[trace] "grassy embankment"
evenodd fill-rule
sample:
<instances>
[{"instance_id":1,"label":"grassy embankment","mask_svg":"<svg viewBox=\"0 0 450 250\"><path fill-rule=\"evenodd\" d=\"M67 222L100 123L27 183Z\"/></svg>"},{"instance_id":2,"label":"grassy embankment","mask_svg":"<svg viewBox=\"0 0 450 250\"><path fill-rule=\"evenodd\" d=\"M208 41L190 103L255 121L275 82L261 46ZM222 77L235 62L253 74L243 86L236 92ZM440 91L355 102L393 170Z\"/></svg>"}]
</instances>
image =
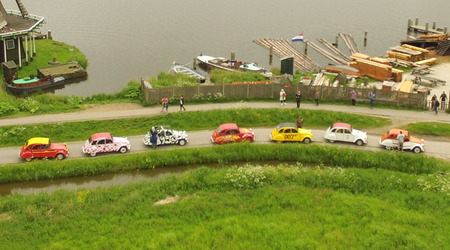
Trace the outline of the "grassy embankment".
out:
<instances>
[{"instance_id":1,"label":"grassy embankment","mask_svg":"<svg viewBox=\"0 0 450 250\"><path fill-rule=\"evenodd\" d=\"M81 190L75 192L59 191L52 194L14 195L0 198L0 243L5 249L84 248L96 249L113 248L185 249L190 248L202 249L221 248L245 249L302 248L360 248L383 249L390 248L445 249L449 244L448 232L450 228L449 203L450 180L448 174L441 174L436 171L449 171L448 163L421 155L386 152L375 153L342 148L311 145L253 145L244 143L212 147L155 151L138 154L98 158L94 160L39 161L28 164L7 166L0 168L2 178L9 174L33 179L58 174L62 176L75 172L91 174L114 170L118 172L138 168L168 167L180 164L200 164L256 161L260 162L277 160L284 163L277 166L260 165L256 163L224 169L201 168L182 175L168 177L154 183L145 182L105 189ZM168 204L157 205L157 201L168 201Z\"/></svg>"},{"instance_id":2,"label":"grassy embankment","mask_svg":"<svg viewBox=\"0 0 450 250\"><path fill-rule=\"evenodd\" d=\"M389 120L385 118L363 115L357 115L348 113L319 110L273 109L263 109L235 108L234 109L224 110L182 112L178 112L149 117L109 120L88 121L76 122L66 122L47 124L8 126L0 127L0 145L4 147L7 146L16 146L23 145L25 141L32 137L49 137L54 142L86 140L93 133L104 131L108 131L117 136L144 135L152 126L161 125L169 125L174 129L191 131L209 129L214 129L222 123L235 122L240 126L245 127L275 127L278 123L287 121L296 122L297 115L301 115L305 121L304 126L307 128L324 128L339 120L349 122L356 128L363 128L383 126L389 124Z\"/></svg>"}]
</instances>

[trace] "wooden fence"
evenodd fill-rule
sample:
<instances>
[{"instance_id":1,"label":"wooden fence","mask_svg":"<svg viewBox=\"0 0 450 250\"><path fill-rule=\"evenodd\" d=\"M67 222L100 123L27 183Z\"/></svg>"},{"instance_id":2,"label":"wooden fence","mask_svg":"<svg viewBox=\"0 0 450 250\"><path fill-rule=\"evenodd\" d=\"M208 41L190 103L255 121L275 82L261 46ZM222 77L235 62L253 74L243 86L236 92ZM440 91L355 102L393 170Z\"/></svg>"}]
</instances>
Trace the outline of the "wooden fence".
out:
<instances>
[{"instance_id":1,"label":"wooden fence","mask_svg":"<svg viewBox=\"0 0 450 250\"><path fill-rule=\"evenodd\" d=\"M279 94L281 89L285 90L288 99L293 99L299 89L302 94L302 99L313 99L317 90L320 91L320 100L348 100L350 103L350 91L355 90L358 96L358 100L369 102L369 93L374 89L366 88L336 87L326 86L308 86L300 84L285 85L277 84L256 84L246 83L237 85L231 84L201 84L197 86L173 87L157 89L151 87L151 84L145 81L141 81L141 88L148 103L159 103L163 97L174 98L183 95L186 101L190 99L198 98L198 96L208 96L221 95L225 98L236 99L269 98L279 100ZM394 91L375 90L376 96L375 103L380 103L401 106L418 107L423 108L427 107L427 93L406 93Z\"/></svg>"}]
</instances>

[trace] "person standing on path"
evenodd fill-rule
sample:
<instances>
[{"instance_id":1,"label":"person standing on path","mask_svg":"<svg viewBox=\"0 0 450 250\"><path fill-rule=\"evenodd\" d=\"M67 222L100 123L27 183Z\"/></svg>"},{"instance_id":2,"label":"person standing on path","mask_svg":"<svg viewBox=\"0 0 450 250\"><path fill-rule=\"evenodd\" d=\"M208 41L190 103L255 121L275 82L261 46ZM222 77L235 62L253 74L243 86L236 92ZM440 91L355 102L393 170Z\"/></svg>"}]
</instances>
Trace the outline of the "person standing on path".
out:
<instances>
[{"instance_id":1,"label":"person standing on path","mask_svg":"<svg viewBox=\"0 0 450 250\"><path fill-rule=\"evenodd\" d=\"M317 88L315 95L315 101L317 107L319 104L320 92Z\"/></svg>"},{"instance_id":2,"label":"person standing on path","mask_svg":"<svg viewBox=\"0 0 450 250\"><path fill-rule=\"evenodd\" d=\"M444 90L440 97L442 110L445 110L446 104L447 96L445 92Z\"/></svg>"},{"instance_id":3,"label":"person standing on path","mask_svg":"<svg viewBox=\"0 0 450 250\"><path fill-rule=\"evenodd\" d=\"M180 97L180 111L183 111L181 110L185 111L186 110L184 106L184 97L182 94Z\"/></svg>"},{"instance_id":4,"label":"person standing on path","mask_svg":"<svg viewBox=\"0 0 450 250\"><path fill-rule=\"evenodd\" d=\"M436 115L438 114L438 111L440 104L438 100L435 100L434 106L434 110Z\"/></svg>"},{"instance_id":5,"label":"person standing on path","mask_svg":"<svg viewBox=\"0 0 450 250\"><path fill-rule=\"evenodd\" d=\"M300 108L301 99L302 95L301 97L301 92L299 89L296 94L296 98L297 108Z\"/></svg>"},{"instance_id":6,"label":"person standing on path","mask_svg":"<svg viewBox=\"0 0 450 250\"><path fill-rule=\"evenodd\" d=\"M399 145L398 148L399 151L403 151L403 145L405 136L404 135L402 132L401 130L397 136L398 144Z\"/></svg>"},{"instance_id":7,"label":"person standing on path","mask_svg":"<svg viewBox=\"0 0 450 250\"><path fill-rule=\"evenodd\" d=\"M157 143L157 132L154 127L152 127L150 132L151 136L150 141L152 145L152 149L153 147L155 150Z\"/></svg>"},{"instance_id":8,"label":"person standing on path","mask_svg":"<svg viewBox=\"0 0 450 250\"><path fill-rule=\"evenodd\" d=\"M371 91L369 96L370 98L370 108L372 108L373 110L374 104L374 100L376 96L375 92L373 91Z\"/></svg>"},{"instance_id":9,"label":"person standing on path","mask_svg":"<svg viewBox=\"0 0 450 250\"><path fill-rule=\"evenodd\" d=\"M281 105L286 105L286 94L284 90L285 89L281 89L280 94L280 101Z\"/></svg>"},{"instance_id":10,"label":"person standing on path","mask_svg":"<svg viewBox=\"0 0 450 250\"><path fill-rule=\"evenodd\" d=\"M355 90L352 90L350 93L352 102L352 106L355 107L357 96L357 94Z\"/></svg>"},{"instance_id":11,"label":"person standing on path","mask_svg":"<svg viewBox=\"0 0 450 250\"><path fill-rule=\"evenodd\" d=\"M164 98L162 100L162 108L161 113L165 108L167 112L168 110L168 99L165 95Z\"/></svg>"}]
</instances>

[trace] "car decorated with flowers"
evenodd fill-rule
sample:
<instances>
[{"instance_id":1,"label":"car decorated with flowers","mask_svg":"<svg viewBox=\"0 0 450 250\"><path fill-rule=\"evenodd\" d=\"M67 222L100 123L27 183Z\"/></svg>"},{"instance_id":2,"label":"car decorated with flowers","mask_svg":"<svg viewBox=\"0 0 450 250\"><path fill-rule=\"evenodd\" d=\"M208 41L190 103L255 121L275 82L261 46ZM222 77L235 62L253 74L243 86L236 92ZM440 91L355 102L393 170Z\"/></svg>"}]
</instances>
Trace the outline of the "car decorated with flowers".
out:
<instances>
[{"instance_id":1,"label":"car decorated with flowers","mask_svg":"<svg viewBox=\"0 0 450 250\"><path fill-rule=\"evenodd\" d=\"M365 132L355 129L349 124L348 123L336 122L326 130L324 137L327 140L332 143L336 141L355 143L356 145L361 146L367 143L368 142L368 138L366 132Z\"/></svg>"},{"instance_id":2,"label":"car decorated with flowers","mask_svg":"<svg viewBox=\"0 0 450 250\"><path fill-rule=\"evenodd\" d=\"M69 155L69 151L67 147L66 143L53 143L49 138L39 137L35 137L28 140L22 148L20 152L19 157L26 160L26 161L30 161L34 158L54 158L60 160L64 159Z\"/></svg>"},{"instance_id":3,"label":"car decorated with flowers","mask_svg":"<svg viewBox=\"0 0 450 250\"><path fill-rule=\"evenodd\" d=\"M398 148L398 146L399 146L397 137L401 130L402 134L403 132L404 138L403 149L406 150L410 150L414 152L415 153L420 153L425 151L425 143L423 139L420 139L416 137L410 136L409 131L401 129L389 129L380 139L379 144L389 150Z\"/></svg>"},{"instance_id":4,"label":"car decorated with flowers","mask_svg":"<svg viewBox=\"0 0 450 250\"><path fill-rule=\"evenodd\" d=\"M98 133L92 134L82 147L83 154L88 154L94 156L99 153L112 152L116 152L125 153L131 149L131 145L129 141L126 137L114 137L108 132Z\"/></svg>"},{"instance_id":5,"label":"car decorated with flowers","mask_svg":"<svg viewBox=\"0 0 450 250\"><path fill-rule=\"evenodd\" d=\"M255 140L255 136L253 130L250 128L240 128L234 123L228 123L220 125L216 130L215 129L211 137L211 141L216 144L221 144L233 142L240 142L244 141L248 142L252 142Z\"/></svg>"},{"instance_id":6,"label":"car decorated with flowers","mask_svg":"<svg viewBox=\"0 0 450 250\"><path fill-rule=\"evenodd\" d=\"M172 145L177 144L183 146L188 142L188 136L186 132L187 131L174 130L169 127L171 126L165 125L160 125L154 127L157 133L157 146L162 145ZM149 131L145 136L143 140L144 144L147 145L152 145L151 140L150 142L151 135L151 131Z\"/></svg>"},{"instance_id":7,"label":"car decorated with flowers","mask_svg":"<svg viewBox=\"0 0 450 250\"><path fill-rule=\"evenodd\" d=\"M270 137L271 141L282 142L302 142L307 144L313 141L313 136L311 130L297 127L296 123L291 123L287 122L285 123L281 123L276 126L272 131Z\"/></svg>"}]
</instances>

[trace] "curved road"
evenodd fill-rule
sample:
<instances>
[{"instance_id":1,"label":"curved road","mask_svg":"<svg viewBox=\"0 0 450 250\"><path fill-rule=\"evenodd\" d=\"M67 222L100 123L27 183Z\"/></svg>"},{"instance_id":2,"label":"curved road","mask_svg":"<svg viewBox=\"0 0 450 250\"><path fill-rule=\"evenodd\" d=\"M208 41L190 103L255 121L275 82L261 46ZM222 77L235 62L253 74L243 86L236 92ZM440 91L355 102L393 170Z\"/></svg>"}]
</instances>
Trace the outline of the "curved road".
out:
<instances>
[{"instance_id":1,"label":"curved road","mask_svg":"<svg viewBox=\"0 0 450 250\"><path fill-rule=\"evenodd\" d=\"M328 110L362 114L383 116L389 118L393 121L392 125L382 128L378 128L367 130L368 134L368 144L361 147L352 144L340 143L329 144L324 141L323 137L325 130L313 129L314 143L351 147L357 149L374 150L385 150L378 145L379 136L391 127L396 127L418 121L429 121L450 122L450 115L442 112L437 115L430 111L412 111L381 109L371 109L364 107L359 107L353 108L349 106L327 105L321 105L317 106L310 104L302 104L302 108L313 110ZM58 114L49 114L14 118L0 119L0 126L28 124L77 121L149 116L162 114L159 107L148 107L144 108L133 104L114 104L112 105L103 105L86 110L77 112ZM187 106L188 111L208 110L217 109L227 109L235 107L262 108L279 108L286 109L295 108L295 104L289 103L285 106L281 106L276 102L251 102L249 103L236 103L214 104L197 105ZM440 140L436 137L425 138L426 148L426 154L431 156L448 160L450 156L449 148L450 144L449 140ZM197 131L195 132L188 132L189 138L189 143L184 147L211 146L210 137L213 131ZM24 162L18 156L21 147L11 147L9 148L0 148L0 164L19 163ZM132 147L130 152L139 152L153 150L149 147L144 145L142 141L144 135L129 137ZM273 128L254 128L255 136L255 143L271 143L269 139L269 134ZM73 158L90 157L82 155L81 146L85 143L84 142L67 142L70 153L69 158ZM164 146L157 149L158 150L167 149L180 146ZM169 112L174 112L178 111L178 107L169 107Z\"/></svg>"}]
</instances>

